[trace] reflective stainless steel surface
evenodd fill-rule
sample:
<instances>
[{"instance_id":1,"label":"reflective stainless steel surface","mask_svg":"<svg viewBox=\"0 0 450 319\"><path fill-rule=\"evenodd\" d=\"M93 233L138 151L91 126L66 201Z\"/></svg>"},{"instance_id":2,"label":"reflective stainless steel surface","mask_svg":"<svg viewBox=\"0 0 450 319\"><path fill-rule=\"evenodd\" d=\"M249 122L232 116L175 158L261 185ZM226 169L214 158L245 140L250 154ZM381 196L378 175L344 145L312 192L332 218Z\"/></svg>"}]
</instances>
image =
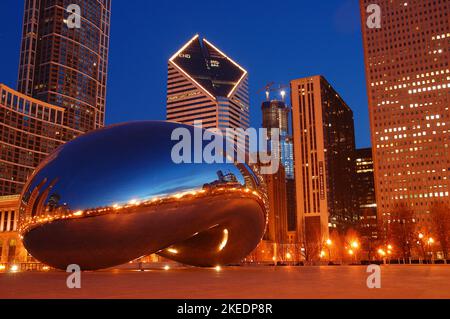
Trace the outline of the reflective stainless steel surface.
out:
<instances>
[{"instance_id":1,"label":"reflective stainless steel surface","mask_svg":"<svg viewBox=\"0 0 450 319\"><path fill-rule=\"evenodd\" d=\"M137 122L112 126L81 136L58 149L38 168L27 184L22 195L20 211L20 232L24 243L30 254L40 261L56 268L64 269L71 264L78 264L84 270L93 270L113 267L153 253L187 264L197 266L214 266L238 262L255 248L263 236L267 220L267 202L262 180L256 171L243 164L175 164L171 158L172 147L178 142L171 140L172 131L179 127L186 127L193 133L193 127L169 122Z\"/></svg>"}]
</instances>

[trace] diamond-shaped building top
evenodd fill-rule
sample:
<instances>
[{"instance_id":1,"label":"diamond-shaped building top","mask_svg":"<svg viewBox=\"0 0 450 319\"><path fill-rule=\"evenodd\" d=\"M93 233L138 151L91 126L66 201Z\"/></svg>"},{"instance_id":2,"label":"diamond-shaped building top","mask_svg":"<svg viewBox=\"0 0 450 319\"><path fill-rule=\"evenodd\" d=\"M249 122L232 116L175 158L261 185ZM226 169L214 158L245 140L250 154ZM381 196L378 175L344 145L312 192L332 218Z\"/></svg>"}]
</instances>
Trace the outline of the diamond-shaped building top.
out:
<instances>
[{"instance_id":1,"label":"diamond-shaped building top","mask_svg":"<svg viewBox=\"0 0 450 319\"><path fill-rule=\"evenodd\" d=\"M171 57L168 64L167 120L190 124L194 124L194 121L202 120L204 128L249 128L248 72L210 42L196 35Z\"/></svg>"},{"instance_id":2,"label":"diamond-shaped building top","mask_svg":"<svg viewBox=\"0 0 450 319\"><path fill-rule=\"evenodd\" d=\"M234 88L241 80L246 73L245 70L206 40L196 37L193 41L174 57L171 61L176 64L197 82L213 96L226 97L232 92Z\"/></svg>"}]
</instances>

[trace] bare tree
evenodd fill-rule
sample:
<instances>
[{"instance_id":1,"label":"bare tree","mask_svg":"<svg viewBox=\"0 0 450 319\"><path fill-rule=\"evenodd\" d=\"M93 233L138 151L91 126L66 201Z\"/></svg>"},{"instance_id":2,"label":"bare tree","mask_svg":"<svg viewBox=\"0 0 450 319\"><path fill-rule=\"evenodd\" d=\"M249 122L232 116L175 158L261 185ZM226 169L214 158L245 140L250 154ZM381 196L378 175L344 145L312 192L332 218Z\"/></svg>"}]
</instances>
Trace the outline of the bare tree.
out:
<instances>
[{"instance_id":1,"label":"bare tree","mask_svg":"<svg viewBox=\"0 0 450 319\"><path fill-rule=\"evenodd\" d=\"M413 245L415 241L416 235L416 227L414 215L413 211L405 207L401 207L391 214L390 221L387 226L387 237L388 241L392 242L395 246L399 248L399 253L406 259L411 257L411 253Z\"/></svg>"},{"instance_id":2,"label":"bare tree","mask_svg":"<svg viewBox=\"0 0 450 319\"><path fill-rule=\"evenodd\" d=\"M322 247L320 229L316 229L312 227L308 229L306 229L304 221L303 225L303 229L300 240L302 244L303 248L302 254L303 254L305 261L309 262L318 260L320 256L320 252Z\"/></svg>"},{"instance_id":3,"label":"bare tree","mask_svg":"<svg viewBox=\"0 0 450 319\"><path fill-rule=\"evenodd\" d=\"M432 226L433 232L436 236L444 255L444 259L448 259L449 246L450 236L450 208L443 204L435 203L431 210L432 222Z\"/></svg>"}]
</instances>

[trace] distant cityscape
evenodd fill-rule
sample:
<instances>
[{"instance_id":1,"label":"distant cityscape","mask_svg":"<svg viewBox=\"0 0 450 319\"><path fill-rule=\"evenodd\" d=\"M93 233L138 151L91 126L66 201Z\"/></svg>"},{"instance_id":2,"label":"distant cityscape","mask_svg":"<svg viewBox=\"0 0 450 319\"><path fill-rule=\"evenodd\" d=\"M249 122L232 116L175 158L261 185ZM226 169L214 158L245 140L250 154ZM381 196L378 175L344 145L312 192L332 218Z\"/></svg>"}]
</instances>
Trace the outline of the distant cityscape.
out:
<instances>
[{"instance_id":1,"label":"distant cityscape","mask_svg":"<svg viewBox=\"0 0 450 319\"><path fill-rule=\"evenodd\" d=\"M242 263L266 263L282 265L381 262L411 263L413 259L422 262L436 262L448 259L450 232L450 111L450 27L448 23L449 4L444 1L376 1L381 9L382 28L371 28L365 25L371 0L360 0L360 5L372 142L372 148L356 149L353 111L324 75L312 75L290 80L289 85L270 82L260 91L267 96L261 106L252 105L249 96L248 71L209 40L196 35L179 48L168 61L166 120L191 125L200 120L206 129L249 128L252 108L262 107L262 128L280 130L279 149L270 150L280 159L280 168L276 174L264 175L270 207L269 220L264 240ZM43 270L47 268L27 253L17 232L20 221L20 195L27 180L50 153L65 143L87 132L104 127L105 122L111 6L111 0L78 1L82 10L83 28L67 28L65 8L40 0L26 2L24 16L17 90L0 83L0 271L13 267ZM151 255L138 261L159 261L162 257Z\"/></svg>"}]
</instances>

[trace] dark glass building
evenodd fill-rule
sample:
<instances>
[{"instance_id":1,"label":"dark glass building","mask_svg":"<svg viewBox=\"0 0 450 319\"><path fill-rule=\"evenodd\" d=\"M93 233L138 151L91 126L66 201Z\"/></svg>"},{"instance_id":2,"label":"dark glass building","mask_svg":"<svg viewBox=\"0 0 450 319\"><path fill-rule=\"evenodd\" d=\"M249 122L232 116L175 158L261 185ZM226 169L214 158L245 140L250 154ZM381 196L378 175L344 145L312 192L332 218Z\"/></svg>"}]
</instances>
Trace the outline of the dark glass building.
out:
<instances>
[{"instance_id":1,"label":"dark glass building","mask_svg":"<svg viewBox=\"0 0 450 319\"><path fill-rule=\"evenodd\" d=\"M374 176L374 168L371 148L364 148L362 149L357 149L355 153L355 161L356 173L355 178L356 186L355 184L356 203L358 211L358 216L361 234L363 237L372 238L377 238L377 209Z\"/></svg>"},{"instance_id":2,"label":"dark glass building","mask_svg":"<svg viewBox=\"0 0 450 319\"><path fill-rule=\"evenodd\" d=\"M277 153L286 172L286 178L292 179L294 178L293 155L293 147L292 138L289 132L289 118L290 110L284 101L274 100L270 101L266 101L262 103L262 112L263 122L262 127L268 130L268 138L271 139L271 129L280 129L280 149Z\"/></svg>"},{"instance_id":3,"label":"dark glass building","mask_svg":"<svg viewBox=\"0 0 450 319\"><path fill-rule=\"evenodd\" d=\"M64 125L82 131L87 131L104 126L105 115L106 92L111 6L111 0L26 0L25 5L18 83L18 91L24 94L65 109L66 113ZM81 21L80 28L69 28L67 21L72 13L66 11L69 5L78 5L81 11Z\"/></svg>"}]
</instances>

